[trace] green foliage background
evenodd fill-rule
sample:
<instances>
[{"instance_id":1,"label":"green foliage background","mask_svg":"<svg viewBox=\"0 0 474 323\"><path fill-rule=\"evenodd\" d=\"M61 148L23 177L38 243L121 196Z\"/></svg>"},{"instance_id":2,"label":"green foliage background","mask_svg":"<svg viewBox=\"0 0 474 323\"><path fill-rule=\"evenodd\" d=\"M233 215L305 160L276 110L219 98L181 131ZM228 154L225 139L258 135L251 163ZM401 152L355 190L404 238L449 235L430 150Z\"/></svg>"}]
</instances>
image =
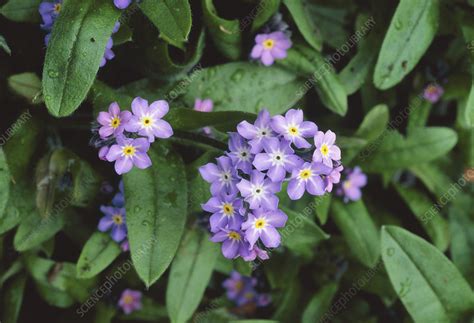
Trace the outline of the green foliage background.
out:
<instances>
[{"instance_id":1,"label":"green foliage background","mask_svg":"<svg viewBox=\"0 0 474 323\"><path fill-rule=\"evenodd\" d=\"M46 50L39 25L38 0L0 0L0 322L230 322L472 322L474 307L474 98L474 2L470 0L234 0L141 0L122 12L114 7L112 0L65 0ZM251 121L264 106L273 114L280 114L292 107L304 108L307 119L315 121L320 129L331 129L337 134L345 168L358 165L370 176L361 201L345 204L335 194L292 202L284 194L279 197L289 220L282 233L282 247L272 252L270 260L250 266L241 261L226 260L197 223L201 212L200 205L209 198L208 188L196 170L225 150L226 133L243 120ZM135 169L124 176L128 228L131 252L124 254L108 235L96 231L100 205L108 202L99 190L102 180L118 182L111 165L97 160L97 151L88 145L90 122L114 100L126 109L136 95L150 100L167 99L172 107L166 119L175 129L175 137L154 144L150 154L154 166L146 170ZM248 60L255 36L276 12L281 12L292 32L293 45L286 58L267 68ZM220 284L232 270L259 277L273 304L265 309L236 309L226 298ZM127 287L144 291L143 309L125 316L115 307L121 291ZM98 66L117 20L123 25L114 38L116 57L100 70ZM445 88L441 101L433 105L421 97L425 86L433 82ZM191 110L197 97L213 99L215 112L201 113ZM96 302L93 297L117 271L125 270L122 278ZM217 138L211 139L197 133L201 127L212 126Z\"/></svg>"}]
</instances>

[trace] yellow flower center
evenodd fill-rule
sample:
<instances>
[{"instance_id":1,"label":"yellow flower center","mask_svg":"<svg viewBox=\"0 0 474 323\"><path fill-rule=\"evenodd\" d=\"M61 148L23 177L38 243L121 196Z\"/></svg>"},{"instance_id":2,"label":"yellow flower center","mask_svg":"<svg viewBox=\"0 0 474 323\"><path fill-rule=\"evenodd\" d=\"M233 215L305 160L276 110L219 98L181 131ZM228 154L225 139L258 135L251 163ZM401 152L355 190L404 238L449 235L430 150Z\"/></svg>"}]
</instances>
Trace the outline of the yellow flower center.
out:
<instances>
[{"instance_id":1,"label":"yellow flower center","mask_svg":"<svg viewBox=\"0 0 474 323\"><path fill-rule=\"evenodd\" d=\"M437 87L433 85L429 85L426 90L427 90L428 93L433 94L437 92Z\"/></svg>"},{"instance_id":2,"label":"yellow flower center","mask_svg":"<svg viewBox=\"0 0 474 323\"><path fill-rule=\"evenodd\" d=\"M142 126L145 127L149 127L153 124L153 120L149 117L143 117L141 120Z\"/></svg>"},{"instance_id":3,"label":"yellow flower center","mask_svg":"<svg viewBox=\"0 0 474 323\"><path fill-rule=\"evenodd\" d=\"M351 182L349 180L345 180L347 181L344 181L343 186L345 189L349 189L351 186Z\"/></svg>"},{"instance_id":4,"label":"yellow flower center","mask_svg":"<svg viewBox=\"0 0 474 323\"><path fill-rule=\"evenodd\" d=\"M115 129L119 127L121 122L120 119L121 118L115 117L111 119L110 126Z\"/></svg>"},{"instance_id":5,"label":"yellow flower center","mask_svg":"<svg viewBox=\"0 0 474 323\"><path fill-rule=\"evenodd\" d=\"M128 305L133 303L134 300L132 296L130 295L126 295L123 297L123 301L125 304L129 304Z\"/></svg>"},{"instance_id":6,"label":"yellow flower center","mask_svg":"<svg viewBox=\"0 0 474 323\"><path fill-rule=\"evenodd\" d=\"M58 14L61 10L61 5L62 4L58 3L54 5L54 12Z\"/></svg>"},{"instance_id":7,"label":"yellow flower center","mask_svg":"<svg viewBox=\"0 0 474 323\"><path fill-rule=\"evenodd\" d=\"M230 231L228 234L228 237L233 240L240 241L241 239L241 235L238 233L234 231Z\"/></svg>"},{"instance_id":8,"label":"yellow flower center","mask_svg":"<svg viewBox=\"0 0 474 323\"><path fill-rule=\"evenodd\" d=\"M299 132L297 127L293 126L292 126L288 128L288 131L290 135L298 135Z\"/></svg>"},{"instance_id":9,"label":"yellow flower center","mask_svg":"<svg viewBox=\"0 0 474 323\"><path fill-rule=\"evenodd\" d=\"M112 216L113 222L118 225L122 224L123 223L123 219L121 214L116 214Z\"/></svg>"},{"instance_id":10,"label":"yellow flower center","mask_svg":"<svg viewBox=\"0 0 474 323\"><path fill-rule=\"evenodd\" d=\"M236 281L235 288L237 291L241 291L243 289L244 285L242 281L238 281L237 283Z\"/></svg>"},{"instance_id":11,"label":"yellow flower center","mask_svg":"<svg viewBox=\"0 0 474 323\"><path fill-rule=\"evenodd\" d=\"M233 215L234 211L234 210L233 206L229 203L225 203L223 206L223 211L225 215L229 216Z\"/></svg>"},{"instance_id":12,"label":"yellow flower center","mask_svg":"<svg viewBox=\"0 0 474 323\"><path fill-rule=\"evenodd\" d=\"M268 50L272 49L273 48L275 43L273 39L268 39L263 42L263 44L264 48Z\"/></svg>"},{"instance_id":13,"label":"yellow flower center","mask_svg":"<svg viewBox=\"0 0 474 323\"><path fill-rule=\"evenodd\" d=\"M256 229L261 229L265 227L266 223L267 222L263 219L259 219L255 221L254 225Z\"/></svg>"},{"instance_id":14,"label":"yellow flower center","mask_svg":"<svg viewBox=\"0 0 474 323\"><path fill-rule=\"evenodd\" d=\"M252 292L249 292L245 293L244 297L248 300L249 300L253 299L254 295Z\"/></svg>"},{"instance_id":15,"label":"yellow flower center","mask_svg":"<svg viewBox=\"0 0 474 323\"><path fill-rule=\"evenodd\" d=\"M327 156L329 152L329 149L327 145L325 144L323 144L320 148L320 152L321 152L323 156Z\"/></svg>"},{"instance_id":16,"label":"yellow flower center","mask_svg":"<svg viewBox=\"0 0 474 323\"><path fill-rule=\"evenodd\" d=\"M299 176L301 179L305 180L311 177L312 173L310 169L303 169L305 170L301 170Z\"/></svg>"},{"instance_id":17,"label":"yellow flower center","mask_svg":"<svg viewBox=\"0 0 474 323\"><path fill-rule=\"evenodd\" d=\"M131 157L135 155L136 149L134 146L128 145L123 147L122 152L124 156Z\"/></svg>"}]
</instances>

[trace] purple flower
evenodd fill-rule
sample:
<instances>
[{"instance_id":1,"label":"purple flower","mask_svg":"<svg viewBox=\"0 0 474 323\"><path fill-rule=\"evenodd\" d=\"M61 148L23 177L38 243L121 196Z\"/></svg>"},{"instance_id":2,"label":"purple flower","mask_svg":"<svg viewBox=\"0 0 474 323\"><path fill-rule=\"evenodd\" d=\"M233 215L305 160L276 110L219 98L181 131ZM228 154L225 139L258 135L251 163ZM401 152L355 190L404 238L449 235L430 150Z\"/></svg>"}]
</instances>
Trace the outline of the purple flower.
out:
<instances>
[{"instance_id":1,"label":"purple flower","mask_svg":"<svg viewBox=\"0 0 474 323\"><path fill-rule=\"evenodd\" d=\"M202 112L212 112L213 108L213 101L210 99L205 99L201 100L200 98L195 99L194 110Z\"/></svg>"},{"instance_id":2,"label":"purple flower","mask_svg":"<svg viewBox=\"0 0 474 323\"><path fill-rule=\"evenodd\" d=\"M118 175L129 172L133 166L143 169L150 167L152 163L147 154L150 144L146 138L141 138L133 139L120 136L121 137L117 137L117 144L111 146L109 151L106 156L107 160L111 162L115 160L115 169Z\"/></svg>"},{"instance_id":3,"label":"purple flower","mask_svg":"<svg viewBox=\"0 0 474 323\"><path fill-rule=\"evenodd\" d=\"M114 241L119 242L123 241L127 235L126 221L125 212L125 208L117 208L109 206L101 206L100 209L105 216L100 219L98 226L99 231L104 232L111 230L111 236Z\"/></svg>"},{"instance_id":4,"label":"purple flower","mask_svg":"<svg viewBox=\"0 0 474 323\"><path fill-rule=\"evenodd\" d=\"M39 12L42 18L43 22L40 27L45 30L49 31L51 30L54 23L61 10L62 6L62 0L56 0L52 2L42 2L39 7Z\"/></svg>"},{"instance_id":5,"label":"purple flower","mask_svg":"<svg viewBox=\"0 0 474 323\"><path fill-rule=\"evenodd\" d=\"M321 163L312 163L304 163L299 169L295 169L292 174L292 178L289 183L287 191L289 196L291 200L297 200L301 198L306 190L312 195L323 195L325 191L325 183L320 175L329 175L333 169Z\"/></svg>"},{"instance_id":6,"label":"purple flower","mask_svg":"<svg viewBox=\"0 0 474 323\"><path fill-rule=\"evenodd\" d=\"M249 145L251 146L251 153L256 154L262 151L263 147L263 142L270 138L275 136L275 135L270 126L270 114L267 109L262 109L259 113L255 122L253 125L245 121L240 122L237 127L237 130L240 135L249 141Z\"/></svg>"},{"instance_id":7,"label":"purple flower","mask_svg":"<svg viewBox=\"0 0 474 323\"><path fill-rule=\"evenodd\" d=\"M125 9L131 4L132 0L114 0L114 5L119 9Z\"/></svg>"},{"instance_id":8,"label":"purple flower","mask_svg":"<svg viewBox=\"0 0 474 323\"><path fill-rule=\"evenodd\" d=\"M142 297L142 293L139 291L129 289L125 289L122 293L119 301L118 304L122 309L125 314L129 314L133 312L142 308L142 304L141 301Z\"/></svg>"},{"instance_id":9,"label":"purple flower","mask_svg":"<svg viewBox=\"0 0 474 323\"><path fill-rule=\"evenodd\" d=\"M268 253L264 250L260 249L257 245L255 245L249 250L249 254L247 257L243 257L244 260L247 261L254 261L257 257L261 260L268 260L269 258Z\"/></svg>"},{"instance_id":10,"label":"purple flower","mask_svg":"<svg viewBox=\"0 0 474 323\"><path fill-rule=\"evenodd\" d=\"M221 228L221 230L215 233L210 240L213 242L223 242L221 249L224 256L229 259L233 259L239 257L237 256L247 257L249 253L249 246L248 242L244 240L243 233L240 229L230 228L229 229Z\"/></svg>"},{"instance_id":11,"label":"purple flower","mask_svg":"<svg viewBox=\"0 0 474 323\"><path fill-rule=\"evenodd\" d=\"M253 170L250 176L250 180L243 179L237 184L237 188L238 188L245 201L249 203L250 209L257 209L261 207L271 210L277 209L278 205L278 199L275 194L279 192L281 188L281 183L274 183L262 173L256 170Z\"/></svg>"},{"instance_id":12,"label":"purple flower","mask_svg":"<svg viewBox=\"0 0 474 323\"><path fill-rule=\"evenodd\" d=\"M125 127L128 132L138 132L139 135L148 137L149 142L154 142L155 138L168 138L173 135L173 131L169 123L161 119L169 112L169 106L167 102L163 100L156 101L149 105L147 100L137 97L132 101L132 109L133 115Z\"/></svg>"},{"instance_id":13,"label":"purple flower","mask_svg":"<svg viewBox=\"0 0 474 323\"><path fill-rule=\"evenodd\" d=\"M116 193L112 200L112 205L114 205L116 207L123 207L125 206L124 187L123 180L120 180L119 185L119 192Z\"/></svg>"},{"instance_id":14,"label":"purple flower","mask_svg":"<svg viewBox=\"0 0 474 323\"><path fill-rule=\"evenodd\" d=\"M273 117L271 121L271 126L273 130L279 134L284 136L284 138L293 143L298 148L310 148L311 144L303 138L313 137L316 133L318 129L315 123L308 121L303 121L303 111L299 109L291 109L285 113L285 117L278 115Z\"/></svg>"},{"instance_id":15,"label":"purple flower","mask_svg":"<svg viewBox=\"0 0 474 323\"><path fill-rule=\"evenodd\" d=\"M336 140L336 136L334 132L329 130L325 133L320 131L316 134L314 138L315 150L313 154L313 162L321 162L329 167L333 167L333 160L338 162L341 158L341 152L339 147L334 144Z\"/></svg>"},{"instance_id":16,"label":"purple flower","mask_svg":"<svg viewBox=\"0 0 474 323\"><path fill-rule=\"evenodd\" d=\"M129 242L130 241L126 240L122 242L120 246L120 247L124 253L125 252L126 252L130 250L129 243Z\"/></svg>"},{"instance_id":17,"label":"purple flower","mask_svg":"<svg viewBox=\"0 0 474 323\"><path fill-rule=\"evenodd\" d=\"M240 228L242 221L242 217L239 213L239 210L242 206L242 201L239 197L238 199L236 194L229 195L225 194L219 194L219 195L211 197L206 204L202 204L202 209L208 212L213 213L210 219L211 232L217 232L222 228L226 228L227 226L231 228Z\"/></svg>"},{"instance_id":18,"label":"purple flower","mask_svg":"<svg viewBox=\"0 0 474 323\"><path fill-rule=\"evenodd\" d=\"M325 180L326 184L326 189L324 189L328 192L331 192L333 188L333 184L336 184L340 182L341 173L343 169L343 166L341 165L332 170L330 174L327 176Z\"/></svg>"},{"instance_id":19,"label":"purple flower","mask_svg":"<svg viewBox=\"0 0 474 323\"><path fill-rule=\"evenodd\" d=\"M361 171L360 167L356 167L352 170L348 170L348 174L346 179L342 183L342 193L341 190L337 193L344 195L344 201L347 202L350 200L352 201L356 201L360 199L362 195L361 188L367 184L367 176Z\"/></svg>"},{"instance_id":20,"label":"purple flower","mask_svg":"<svg viewBox=\"0 0 474 323\"><path fill-rule=\"evenodd\" d=\"M278 31L267 34L258 34L255 39L255 44L251 52L250 56L254 59L260 59L265 66L269 66L273 64L275 59L284 59L287 55L287 51L292 45L291 41L282 31Z\"/></svg>"},{"instance_id":21,"label":"purple flower","mask_svg":"<svg viewBox=\"0 0 474 323\"><path fill-rule=\"evenodd\" d=\"M250 147L247 143L246 140L237 133L229 133L229 142L228 144L230 152L226 153L231 159L236 169L240 169L240 170L249 175L252 169L252 164L253 156L250 151Z\"/></svg>"},{"instance_id":22,"label":"purple flower","mask_svg":"<svg viewBox=\"0 0 474 323\"><path fill-rule=\"evenodd\" d=\"M269 294L259 294L257 297L256 303L257 307L263 307L268 306L271 302L271 295Z\"/></svg>"},{"instance_id":23,"label":"purple flower","mask_svg":"<svg viewBox=\"0 0 474 323\"><path fill-rule=\"evenodd\" d=\"M237 300L241 294L250 289L251 291L255 287L257 283L257 279L255 278L244 276L234 270L231 273L229 278L224 281L222 285L226 290L226 294L228 299L233 301L237 301Z\"/></svg>"},{"instance_id":24,"label":"purple flower","mask_svg":"<svg viewBox=\"0 0 474 323\"><path fill-rule=\"evenodd\" d=\"M288 218L286 214L280 210L268 211L261 209L254 210L248 214L248 220L242 224L242 229L245 230L245 237L252 249L259 238L267 248L275 248L279 246L281 237L276 228L280 228L284 226Z\"/></svg>"},{"instance_id":25,"label":"purple flower","mask_svg":"<svg viewBox=\"0 0 474 323\"><path fill-rule=\"evenodd\" d=\"M290 146L290 142L284 139L280 140L276 138L270 138L263 143L265 153L260 153L256 155L253 164L257 170L261 171L268 170L267 175L273 182L277 182L282 181L285 177L287 172L291 172L296 168L300 167L303 163L302 159L294 154L294 150Z\"/></svg>"},{"instance_id":26,"label":"purple flower","mask_svg":"<svg viewBox=\"0 0 474 323\"><path fill-rule=\"evenodd\" d=\"M121 111L119 106L117 102L112 102L109 107L108 112L100 112L98 116L97 120L101 126L99 130L99 135L104 139L112 135L117 136L122 134L125 128L125 126L130 119L132 115L129 111Z\"/></svg>"},{"instance_id":27,"label":"purple flower","mask_svg":"<svg viewBox=\"0 0 474 323\"><path fill-rule=\"evenodd\" d=\"M102 147L99 151L98 154L99 159L104 161L108 160L106 158L106 156L109 150L109 147L107 146Z\"/></svg>"},{"instance_id":28,"label":"purple flower","mask_svg":"<svg viewBox=\"0 0 474 323\"><path fill-rule=\"evenodd\" d=\"M113 40L111 36L108 41L106 45L104 56L102 58L99 67L101 67L105 66L105 65L108 60L112 60L115 56L115 54L112 50L113 44Z\"/></svg>"},{"instance_id":29,"label":"purple flower","mask_svg":"<svg viewBox=\"0 0 474 323\"><path fill-rule=\"evenodd\" d=\"M211 183L211 191L212 195L216 195L220 193L232 194L236 192L236 185L238 181L236 171L234 167L230 158L225 156L222 156L216 159L217 164L209 163L199 168L199 171L203 179L209 183Z\"/></svg>"},{"instance_id":30,"label":"purple flower","mask_svg":"<svg viewBox=\"0 0 474 323\"><path fill-rule=\"evenodd\" d=\"M443 94L444 90L440 85L436 84L429 84L429 85L425 87L423 95L424 99L432 103L434 103L438 102L440 98Z\"/></svg>"}]
</instances>

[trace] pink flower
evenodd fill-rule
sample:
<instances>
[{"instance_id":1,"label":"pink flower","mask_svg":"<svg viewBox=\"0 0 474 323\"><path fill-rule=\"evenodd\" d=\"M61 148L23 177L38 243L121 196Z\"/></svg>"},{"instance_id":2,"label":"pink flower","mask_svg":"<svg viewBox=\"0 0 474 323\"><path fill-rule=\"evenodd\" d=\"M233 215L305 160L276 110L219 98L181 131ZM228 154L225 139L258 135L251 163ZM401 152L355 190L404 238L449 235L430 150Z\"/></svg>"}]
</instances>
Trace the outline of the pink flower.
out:
<instances>
[{"instance_id":1,"label":"pink flower","mask_svg":"<svg viewBox=\"0 0 474 323\"><path fill-rule=\"evenodd\" d=\"M210 99L205 99L201 100L200 98L195 99L194 110L202 112L212 112L213 108L213 101Z\"/></svg>"},{"instance_id":2,"label":"pink flower","mask_svg":"<svg viewBox=\"0 0 474 323\"><path fill-rule=\"evenodd\" d=\"M426 100L432 103L434 103L438 102L440 98L443 94L444 90L440 85L436 84L429 84L429 85L425 87L424 91L423 96Z\"/></svg>"}]
</instances>

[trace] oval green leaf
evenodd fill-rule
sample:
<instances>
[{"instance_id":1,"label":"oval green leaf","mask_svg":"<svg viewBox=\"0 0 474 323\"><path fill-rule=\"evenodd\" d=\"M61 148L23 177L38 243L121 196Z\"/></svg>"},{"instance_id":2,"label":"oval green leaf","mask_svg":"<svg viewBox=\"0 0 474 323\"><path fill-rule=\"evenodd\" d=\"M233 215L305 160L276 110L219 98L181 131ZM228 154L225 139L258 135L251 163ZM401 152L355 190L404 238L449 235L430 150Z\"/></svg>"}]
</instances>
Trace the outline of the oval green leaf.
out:
<instances>
[{"instance_id":1,"label":"oval green leaf","mask_svg":"<svg viewBox=\"0 0 474 323\"><path fill-rule=\"evenodd\" d=\"M132 259L139 276L147 286L152 285L163 273L167 269L175 254L184 230L187 212L187 185L185 169L181 157L167 147L156 143L154 148L149 150L149 155L152 161L153 165L145 170L135 169L123 176L125 193L127 201L126 206L128 234Z\"/></svg>"},{"instance_id":2,"label":"oval green leaf","mask_svg":"<svg viewBox=\"0 0 474 323\"><path fill-rule=\"evenodd\" d=\"M474 308L474 295L471 288L456 268L442 252L421 238L401 228L394 226L383 226L381 244L383 260L392 284L400 299L415 322L460 322L464 313Z\"/></svg>"},{"instance_id":3,"label":"oval green leaf","mask_svg":"<svg viewBox=\"0 0 474 323\"><path fill-rule=\"evenodd\" d=\"M28 22L35 23L40 21L40 16L38 12L38 8L42 0L10 0L0 8L0 13L8 19L17 22Z\"/></svg>"},{"instance_id":4,"label":"oval green leaf","mask_svg":"<svg viewBox=\"0 0 474 323\"><path fill-rule=\"evenodd\" d=\"M142 0L139 5L144 14L150 19L160 32L160 37L167 41L169 43L179 48L184 49L184 44L188 41L188 37L191 30L192 22L191 9L188 0Z\"/></svg>"},{"instance_id":5,"label":"oval green leaf","mask_svg":"<svg viewBox=\"0 0 474 323\"><path fill-rule=\"evenodd\" d=\"M382 90L388 89L397 84L414 68L428 48L434 38L438 27L439 11L439 5L438 0L401 0L396 10L384 39L375 68L374 75L374 83L376 87Z\"/></svg>"},{"instance_id":6,"label":"oval green leaf","mask_svg":"<svg viewBox=\"0 0 474 323\"><path fill-rule=\"evenodd\" d=\"M104 54L107 41L111 36L115 24L121 12L114 5L112 1L102 0L83 0L81 1L65 1L62 7L61 12L55 22L51 38L48 45L43 70L43 91L46 105L50 113L57 117L68 116L76 110L85 98L94 81Z\"/></svg>"},{"instance_id":7,"label":"oval green leaf","mask_svg":"<svg viewBox=\"0 0 474 323\"><path fill-rule=\"evenodd\" d=\"M210 279L216 262L220 252L219 246L209 240L208 234L199 229L189 230L183 238L180 246L171 266L166 294L166 303L169 315L172 322L183 323L188 321L198 307L200 303Z\"/></svg>"},{"instance_id":8,"label":"oval green leaf","mask_svg":"<svg viewBox=\"0 0 474 323\"><path fill-rule=\"evenodd\" d=\"M79 278L89 278L93 277L99 273L112 263L118 256L121 252L119 245L114 241L113 241L109 235L101 232L95 232L86 243L81 253L76 266L77 276Z\"/></svg>"},{"instance_id":9,"label":"oval green leaf","mask_svg":"<svg viewBox=\"0 0 474 323\"><path fill-rule=\"evenodd\" d=\"M332 213L334 221L344 236L348 246L356 258L363 264L368 267L375 267L380 255L379 244L379 231L369 214L362 200L345 204L338 200L332 202Z\"/></svg>"},{"instance_id":10,"label":"oval green leaf","mask_svg":"<svg viewBox=\"0 0 474 323\"><path fill-rule=\"evenodd\" d=\"M306 8L308 5L306 0L284 0L283 2L290 12L299 30L305 39L315 50L320 51L322 50L322 36L314 20L314 18Z\"/></svg>"}]
</instances>

